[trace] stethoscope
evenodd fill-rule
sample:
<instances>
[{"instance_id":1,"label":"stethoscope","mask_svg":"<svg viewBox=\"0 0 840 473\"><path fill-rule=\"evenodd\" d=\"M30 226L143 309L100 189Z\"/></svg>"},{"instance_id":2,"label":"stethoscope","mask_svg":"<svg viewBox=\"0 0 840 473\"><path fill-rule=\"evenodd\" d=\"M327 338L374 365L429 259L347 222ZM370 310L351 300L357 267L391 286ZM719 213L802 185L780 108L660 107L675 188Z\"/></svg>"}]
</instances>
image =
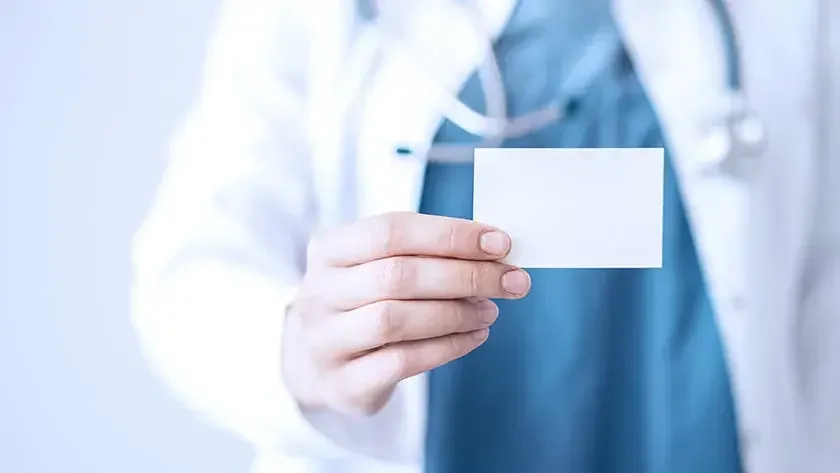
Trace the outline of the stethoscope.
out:
<instances>
[{"instance_id":1,"label":"stethoscope","mask_svg":"<svg viewBox=\"0 0 840 473\"><path fill-rule=\"evenodd\" d=\"M572 112L574 101L582 94L583 89L615 56L621 40L611 28L600 31L581 53L567 79L560 87L563 97L536 111L517 117L508 117L505 92L499 65L494 53L490 37L467 1L453 2L453 7L459 8L481 37L488 38L484 51L484 59L477 68L477 77L484 92L486 114L477 113L443 87L438 88L439 106L443 116L466 132L481 138L480 143L468 145L434 144L426 154L426 160L442 162L472 162L474 148L498 148L505 140L527 135L563 118ZM734 24L724 0L707 0L714 12L721 30L722 45L725 51L727 96L721 110L709 124L708 139L702 152L704 162L699 164L710 171L724 170L739 174L744 170L743 161L762 153L766 143L765 127L747 101L742 76L742 63ZM366 45L359 48L369 61L373 61L377 51L375 45L383 41L398 49L410 49L397 34L391 34L387 22L374 20L375 28L369 28ZM415 151L407 147L395 149L396 155L411 155ZM406 57L418 57L411 50L405 50ZM434 75L426 71L432 85ZM418 70L423 70L422 65L418 64ZM382 1L383 7L390 2ZM361 86L358 82L350 87Z\"/></svg>"},{"instance_id":2,"label":"stethoscope","mask_svg":"<svg viewBox=\"0 0 840 473\"><path fill-rule=\"evenodd\" d=\"M724 0L708 0L719 24L721 37L726 54L726 78L728 93L727 102L718 122L712 124L715 129L710 133L703 154L707 160L706 164L709 169L721 168L734 174L744 174L751 164L750 159L760 155L764 150L767 139L764 124L753 109L749 106L744 87L742 73L742 60L735 26ZM741 162L734 158L742 158Z\"/></svg>"}]
</instances>

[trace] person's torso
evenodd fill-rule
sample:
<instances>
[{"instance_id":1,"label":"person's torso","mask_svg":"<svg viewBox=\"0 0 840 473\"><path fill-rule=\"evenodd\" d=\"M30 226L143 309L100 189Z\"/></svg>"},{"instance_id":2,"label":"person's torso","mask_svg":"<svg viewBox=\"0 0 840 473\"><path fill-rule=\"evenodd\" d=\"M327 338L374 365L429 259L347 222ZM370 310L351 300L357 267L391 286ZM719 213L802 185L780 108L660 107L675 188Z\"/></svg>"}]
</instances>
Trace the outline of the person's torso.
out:
<instances>
[{"instance_id":1,"label":"person's torso","mask_svg":"<svg viewBox=\"0 0 840 473\"><path fill-rule=\"evenodd\" d=\"M747 466L761 472L782 471L805 452L819 450L799 443L791 426L802 413L829 416L829 411L807 403L792 390L808 362L796 348L814 337L798 339L789 331L801 310L801 284L814 202L811 188L817 180L816 169L821 150L813 144L815 118L809 105L818 102L812 85L816 73L814 40L815 20L806 5L779 0L761 7L750 4L731 5L741 38L744 75L751 102L767 125L770 138L766 151L758 158L760 172L743 181L709 167L704 152L714 107L725 94L718 25L709 17L706 0L676 3L657 0L615 0L613 9L631 56L662 123L710 291L726 349L732 361L739 418L742 422ZM480 57L474 31L446 1L410 2L412 28L400 32L408 47L383 46L387 52L362 82L350 111L330 107L332 93L348 76L336 72L360 39L353 33L343 36L334 32L336 21L323 22L323 30L314 31L319 43L312 80L313 165L322 225L332 225L380 212L418 209L426 152L445 110L438 99L441 92L457 93L463 80L476 66ZM475 1L491 35L498 34L516 0ZM397 471L394 465L384 466L357 460L329 465L336 471ZM411 424L408 444L421 445L425 432ZM417 153L407 158L395 158L395 147L409 144ZM814 325L808 330L837 330L829 322ZM416 51L425 52L422 62L413 61ZM426 405L410 405L406 409L423 411ZM779 74L784 74L785 87L779 88ZM415 472L414 465L397 470ZM803 48L790 48L789 43L802 44Z\"/></svg>"}]
</instances>

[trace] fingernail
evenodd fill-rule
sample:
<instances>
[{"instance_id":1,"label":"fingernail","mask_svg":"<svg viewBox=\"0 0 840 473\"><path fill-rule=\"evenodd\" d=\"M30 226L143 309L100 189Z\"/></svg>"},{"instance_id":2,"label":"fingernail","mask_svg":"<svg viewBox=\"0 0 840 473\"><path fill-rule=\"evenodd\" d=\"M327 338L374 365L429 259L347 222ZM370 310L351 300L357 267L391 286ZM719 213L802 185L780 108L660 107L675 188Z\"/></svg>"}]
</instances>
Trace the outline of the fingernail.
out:
<instances>
[{"instance_id":1,"label":"fingernail","mask_svg":"<svg viewBox=\"0 0 840 473\"><path fill-rule=\"evenodd\" d=\"M508 252L510 245L509 237L504 233L497 231L490 231L480 236L480 248L486 253L496 256L503 256Z\"/></svg>"},{"instance_id":2,"label":"fingernail","mask_svg":"<svg viewBox=\"0 0 840 473\"><path fill-rule=\"evenodd\" d=\"M497 318L499 310L496 304L489 300L485 300L478 303L478 308L481 320L488 324L494 322Z\"/></svg>"},{"instance_id":3,"label":"fingernail","mask_svg":"<svg viewBox=\"0 0 840 473\"><path fill-rule=\"evenodd\" d=\"M530 288L530 276L523 270L516 269L509 271L502 276L501 283L504 290L509 293L516 296L521 296L527 293Z\"/></svg>"},{"instance_id":4,"label":"fingernail","mask_svg":"<svg viewBox=\"0 0 840 473\"><path fill-rule=\"evenodd\" d=\"M482 329L473 332L472 331L470 335L472 339L478 342L485 340L488 337L489 333L489 329Z\"/></svg>"}]
</instances>

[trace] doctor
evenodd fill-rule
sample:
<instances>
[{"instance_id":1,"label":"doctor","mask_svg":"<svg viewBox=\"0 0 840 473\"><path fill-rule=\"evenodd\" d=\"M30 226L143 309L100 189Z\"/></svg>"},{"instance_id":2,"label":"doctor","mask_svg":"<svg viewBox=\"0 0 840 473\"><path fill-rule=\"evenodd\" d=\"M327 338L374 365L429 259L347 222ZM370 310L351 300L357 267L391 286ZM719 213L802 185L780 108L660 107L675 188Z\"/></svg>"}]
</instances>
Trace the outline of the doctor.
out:
<instances>
[{"instance_id":1,"label":"doctor","mask_svg":"<svg viewBox=\"0 0 840 473\"><path fill-rule=\"evenodd\" d=\"M254 443L258 453L255 471L267 473L665 472L835 473L840 470L840 164L840 57L828 24L840 21L840 4L826 0L721 2L714 0L623 0L579 3L544 0L304 1L228 0L210 50L203 92L173 144L172 160L153 208L136 241L135 321L140 338L159 371L190 406ZM496 262L515 244L502 230L471 222L471 150L477 146L532 147L667 147L663 268L659 270L522 270Z\"/></svg>"}]
</instances>

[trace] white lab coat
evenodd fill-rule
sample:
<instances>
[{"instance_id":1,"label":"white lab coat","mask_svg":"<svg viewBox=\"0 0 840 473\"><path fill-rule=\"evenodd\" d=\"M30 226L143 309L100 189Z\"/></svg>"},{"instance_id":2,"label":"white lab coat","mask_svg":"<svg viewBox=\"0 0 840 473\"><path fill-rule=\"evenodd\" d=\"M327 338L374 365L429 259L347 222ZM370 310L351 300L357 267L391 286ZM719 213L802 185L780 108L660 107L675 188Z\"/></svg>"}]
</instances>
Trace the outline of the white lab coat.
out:
<instances>
[{"instance_id":1,"label":"white lab coat","mask_svg":"<svg viewBox=\"0 0 840 473\"><path fill-rule=\"evenodd\" d=\"M347 418L331 412L303 416L283 388L278 372L283 313L302 275L306 240L314 230L386 211L417 209L426 151L441 120L441 90L454 95L479 62L488 39L478 37L451 0L391 1L398 12L385 19L405 41L405 49L386 48L373 69L359 75L365 35L350 0L229 0L210 48L203 92L174 142L171 162L154 206L136 241L134 317L143 346L161 374L191 407L256 444L258 472L418 472L422 462L425 409L424 376L402 382L384 410L370 418ZM709 126L726 91L723 49L718 27L706 0L616 0L613 13L664 125L729 361L747 471L751 473L835 473L840 470L840 30L840 2L811 0L743 0L730 2L743 54L744 80L752 105L766 122L770 143L747 179L735 178L717 168L709 146L716 136ZM516 0L472 0L491 37L502 32ZM413 157L394 158L395 147L414 149Z\"/></svg>"}]
</instances>

